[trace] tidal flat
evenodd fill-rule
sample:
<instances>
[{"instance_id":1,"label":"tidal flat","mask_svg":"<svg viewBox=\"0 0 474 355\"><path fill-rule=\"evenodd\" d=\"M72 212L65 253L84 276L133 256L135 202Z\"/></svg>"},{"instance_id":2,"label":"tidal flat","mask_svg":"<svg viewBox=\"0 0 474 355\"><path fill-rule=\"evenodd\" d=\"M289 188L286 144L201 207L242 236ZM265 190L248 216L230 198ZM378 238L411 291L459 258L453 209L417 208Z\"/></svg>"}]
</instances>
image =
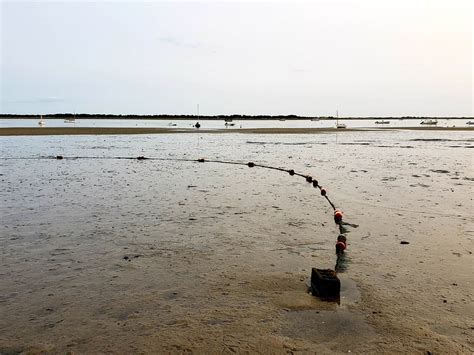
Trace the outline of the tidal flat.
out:
<instances>
[{"instance_id":1,"label":"tidal flat","mask_svg":"<svg viewBox=\"0 0 474 355\"><path fill-rule=\"evenodd\" d=\"M474 219L472 215L474 178L472 151L474 138L471 131L418 130L336 131L330 130L312 134L249 131L218 135L213 132L160 134L1 136L0 247L0 353L184 353L305 353L472 353L474 321L473 253ZM172 160L185 158L251 162L294 170L317 179L337 207L342 209L347 226L348 248L340 265L342 286L340 304L324 302L308 293L307 285L312 267L335 268L335 243L338 233L331 207L314 187L301 178L279 171L211 163ZM114 159L139 156L165 158L170 160Z\"/></svg>"}]
</instances>

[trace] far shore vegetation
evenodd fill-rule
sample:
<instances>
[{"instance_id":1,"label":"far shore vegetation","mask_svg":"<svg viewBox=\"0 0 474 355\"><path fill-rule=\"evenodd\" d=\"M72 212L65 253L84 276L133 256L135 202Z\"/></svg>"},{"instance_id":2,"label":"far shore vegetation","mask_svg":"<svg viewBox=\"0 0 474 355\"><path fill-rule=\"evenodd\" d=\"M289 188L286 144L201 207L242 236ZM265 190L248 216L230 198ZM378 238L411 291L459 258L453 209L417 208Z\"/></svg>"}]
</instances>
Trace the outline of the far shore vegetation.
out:
<instances>
[{"instance_id":1,"label":"far shore vegetation","mask_svg":"<svg viewBox=\"0 0 474 355\"><path fill-rule=\"evenodd\" d=\"M239 114L206 116L207 115L178 115L160 114L156 115L114 114L89 114L83 113L79 114L69 113L56 113L52 114L43 114L43 119L68 119L72 118L81 119L116 119L139 120L227 120L334 120L338 118L334 116L309 116L287 115L243 115ZM341 117L338 119L351 120L364 120L387 119L449 119L471 119L474 117L450 117L406 116L394 117L384 116L362 117ZM0 119L27 119L38 118L41 114L0 114Z\"/></svg>"}]
</instances>

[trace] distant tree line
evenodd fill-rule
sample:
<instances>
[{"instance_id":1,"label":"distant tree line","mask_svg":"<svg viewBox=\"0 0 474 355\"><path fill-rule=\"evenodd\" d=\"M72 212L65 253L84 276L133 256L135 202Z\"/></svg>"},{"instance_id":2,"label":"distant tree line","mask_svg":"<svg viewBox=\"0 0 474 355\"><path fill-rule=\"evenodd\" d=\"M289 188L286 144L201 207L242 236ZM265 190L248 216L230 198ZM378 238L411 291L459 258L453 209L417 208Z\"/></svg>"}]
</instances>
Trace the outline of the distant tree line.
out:
<instances>
[{"instance_id":1,"label":"distant tree line","mask_svg":"<svg viewBox=\"0 0 474 355\"><path fill-rule=\"evenodd\" d=\"M337 119L333 116L300 116L292 114L288 115L244 115L240 114L207 116L203 115L181 115L159 114L148 115L126 114L91 114L83 113L79 114L69 113L55 113L53 114L44 114L42 118L57 119L75 118L78 119L140 119L175 120L194 120L198 119L207 120L224 120L228 119L243 120L276 120L280 119L293 120L300 120L315 119L328 120ZM472 119L472 117L439 117L417 116L403 116L399 117L381 116L373 116L369 117L339 117L339 119L349 120L364 119L378 119L382 118L387 119L459 119ZM0 118L20 119L23 118L36 118L40 116L37 114L0 114Z\"/></svg>"}]
</instances>

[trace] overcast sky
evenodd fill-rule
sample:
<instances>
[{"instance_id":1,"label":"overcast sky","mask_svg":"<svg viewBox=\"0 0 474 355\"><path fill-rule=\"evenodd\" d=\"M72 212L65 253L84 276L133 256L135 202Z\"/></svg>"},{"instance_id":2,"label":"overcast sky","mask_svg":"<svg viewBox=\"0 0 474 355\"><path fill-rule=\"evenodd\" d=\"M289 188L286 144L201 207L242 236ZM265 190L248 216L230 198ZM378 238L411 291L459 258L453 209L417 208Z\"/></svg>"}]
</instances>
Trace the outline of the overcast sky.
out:
<instances>
[{"instance_id":1,"label":"overcast sky","mask_svg":"<svg viewBox=\"0 0 474 355\"><path fill-rule=\"evenodd\" d=\"M473 2L469 0L319 0L295 4L288 2L148 2L74 1L44 2L2 1L1 9L1 113L39 113L74 112L82 113L195 114L198 103L202 115L231 114L293 114L309 116L332 115L338 110L342 116L432 116L473 116Z\"/></svg>"}]
</instances>

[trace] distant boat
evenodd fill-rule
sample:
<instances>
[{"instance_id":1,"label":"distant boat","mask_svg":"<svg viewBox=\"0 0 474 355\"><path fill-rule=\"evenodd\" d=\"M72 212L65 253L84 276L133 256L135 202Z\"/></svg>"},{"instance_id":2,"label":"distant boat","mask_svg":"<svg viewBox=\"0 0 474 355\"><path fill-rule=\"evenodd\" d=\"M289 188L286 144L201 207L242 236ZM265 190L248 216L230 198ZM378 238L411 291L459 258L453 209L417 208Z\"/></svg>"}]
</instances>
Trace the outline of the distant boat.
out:
<instances>
[{"instance_id":1,"label":"distant boat","mask_svg":"<svg viewBox=\"0 0 474 355\"><path fill-rule=\"evenodd\" d=\"M465 123L468 125L474 125L474 121L469 121Z\"/></svg>"},{"instance_id":2,"label":"distant boat","mask_svg":"<svg viewBox=\"0 0 474 355\"><path fill-rule=\"evenodd\" d=\"M285 119L284 118L280 118L279 121L285 121Z\"/></svg>"},{"instance_id":3,"label":"distant boat","mask_svg":"<svg viewBox=\"0 0 474 355\"><path fill-rule=\"evenodd\" d=\"M339 129L343 129L347 128L346 124L340 123L338 121L338 109L336 112L336 128Z\"/></svg>"},{"instance_id":4,"label":"distant boat","mask_svg":"<svg viewBox=\"0 0 474 355\"><path fill-rule=\"evenodd\" d=\"M419 123L422 125L437 125L438 122L437 119L425 119L427 120L423 120Z\"/></svg>"},{"instance_id":5,"label":"distant boat","mask_svg":"<svg viewBox=\"0 0 474 355\"><path fill-rule=\"evenodd\" d=\"M168 125L169 126L177 126L177 124L175 123L170 122Z\"/></svg>"},{"instance_id":6,"label":"distant boat","mask_svg":"<svg viewBox=\"0 0 474 355\"><path fill-rule=\"evenodd\" d=\"M198 129L202 126L201 125L198 120L195 125L194 123L194 127ZM197 117L199 121L199 104L197 104Z\"/></svg>"},{"instance_id":7,"label":"distant boat","mask_svg":"<svg viewBox=\"0 0 474 355\"><path fill-rule=\"evenodd\" d=\"M318 121L321 119L316 117L315 118L311 118L311 121Z\"/></svg>"},{"instance_id":8,"label":"distant boat","mask_svg":"<svg viewBox=\"0 0 474 355\"><path fill-rule=\"evenodd\" d=\"M376 123L374 124L388 124L391 122L387 120L379 120L374 122Z\"/></svg>"},{"instance_id":9,"label":"distant boat","mask_svg":"<svg viewBox=\"0 0 474 355\"><path fill-rule=\"evenodd\" d=\"M225 122L225 125L226 127L231 126L235 126L235 123L231 122Z\"/></svg>"},{"instance_id":10,"label":"distant boat","mask_svg":"<svg viewBox=\"0 0 474 355\"><path fill-rule=\"evenodd\" d=\"M72 118L69 118L69 117L64 120L64 123L75 123L76 121L75 112L74 115Z\"/></svg>"},{"instance_id":11,"label":"distant boat","mask_svg":"<svg viewBox=\"0 0 474 355\"><path fill-rule=\"evenodd\" d=\"M38 124L40 127L44 127L45 125L45 121L42 115L40 115L40 119L38 123Z\"/></svg>"}]
</instances>

